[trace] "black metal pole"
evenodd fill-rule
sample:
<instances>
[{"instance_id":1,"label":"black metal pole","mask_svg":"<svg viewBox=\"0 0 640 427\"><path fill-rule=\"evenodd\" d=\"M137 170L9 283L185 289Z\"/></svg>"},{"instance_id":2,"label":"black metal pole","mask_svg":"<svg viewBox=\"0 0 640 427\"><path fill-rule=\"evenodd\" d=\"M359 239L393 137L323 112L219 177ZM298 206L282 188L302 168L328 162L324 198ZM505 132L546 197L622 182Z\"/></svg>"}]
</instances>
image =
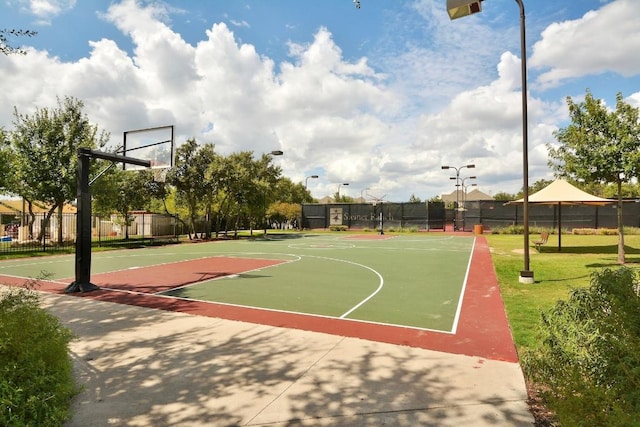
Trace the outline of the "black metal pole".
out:
<instances>
[{"instance_id":1,"label":"black metal pole","mask_svg":"<svg viewBox=\"0 0 640 427\"><path fill-rule=\"evenodd\" d=\"M118 162L128 163L146 167L150 167L150 161L111 154L93 150L86 148L79 148L78 153L77 191L76 236L75 259L75 281L68 285L65 289L65 293L85 292L97 290L100 288L90 282L91 256L91 220L92 212L89 174L91 158L98 158Z\"/></svg>"},{"instance_id":2,"label":"black metal pole","mask_svg":"<svg viewBox=\"0 0 640 427\"><path fill-rule=\"evenodd\" d=\"M529 202L528 157L528 126L527 87L526 50L525 11L522 0L515 0L519 6L520 12L521 52L521 68L522 90L522 121L523 145L522 149L523 153L523 215L524 237L524 269L520 274L521 281L528 282L534 280L534 273L530 269L529 236Z\"/></svg>"},{"instance_id":3,"label":"black metal pole","mask_svg":"<svg viewBox=\"0 0 640 427\"><path fill-rule=\"evenodd\" d=\"M92 291L100 288L90 282L91 252L91 198L89 187L90 150L86 149L78 149L77 197L76 234L75 263L75 281L65 288L65 293L83 292Z\"/></svg>"}]
</instances>

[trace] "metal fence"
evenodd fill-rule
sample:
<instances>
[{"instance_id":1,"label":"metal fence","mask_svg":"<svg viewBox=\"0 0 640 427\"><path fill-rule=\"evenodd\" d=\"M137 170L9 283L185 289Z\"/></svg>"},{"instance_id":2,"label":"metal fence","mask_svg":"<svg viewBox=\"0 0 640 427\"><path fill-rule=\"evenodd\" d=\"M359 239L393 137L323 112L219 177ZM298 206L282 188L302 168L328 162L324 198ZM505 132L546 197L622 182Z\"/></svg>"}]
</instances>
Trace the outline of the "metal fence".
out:
<instances>
[{"instance_id":1,"label":"metal fence","mask_svg":"<svg viewBox=\"0 0 640 427\"><path fill-rule=\"evenodd\" d=\"M445 229L445 211L443 203L384 203L372 204L364 203L356 204L343 203L339 204L302 204L302 228L309 229L318 229L345 226L349 228L369 229L394 228Z\"/></svg>"},{"instance_id":2,"label":"metal fence","mask_svg":"<svg viewBox=\"0 0 640 427\"><path fill-rule=\"evenodd\" d=\"M577 205L561 205L557 204L549 205L529 203L529 226L553 229L557 229L561 224L562 229L569 230L576 228L618 228L618 209L616 204L601 206ZM472 230L476 224L481 224L487 229L523 224L523 205L506 205L502 202L494 201L471 201L465 203L465 209L458 213L459 219L462 223L462 228L466 230ZM640 204L633 201L626 201L623 206L622 213L622 222L625 227L640 227Z\"/></svg>"},{"instance_id":3,"label":"metal fence","mask_svg":"<svg viewBox=\"0 0 640 427\"><path fill-rule=\"evenodd\" d=\"M444 229L446 223L461 230L472 231L476 225L482 224L485 229L492 229L523 224L523 205L507 204L502 201L467 201L461 210L446 209L441 202L416 203L352 204L302 204L302 227L308 229L327 229L333 226L343 226L360 229L380 229L380 212L382 212L383 227L409 228L416 227L421 230ZM570 230L577 228L617 228L617 205L596 206L580 205L551 205L529 204L529 227L557 229L560 224L563 229ZM629 227L640 227L640 204L633 201L626 201L623 207L623 225Z\"/></svg>"},{"instance_id":4,"label":"metal fence","mask_svg":"<svg viewBox=\"0 0 640 427\"><path fill-rule=\"evenodd\" d=\"M76 213L68 213L61 216L54 214L47 223L45 215L39 213L22 221L19 216L4 214L0 216L2 223L0 230L0 254L10 252L51 251L67 250L75 245L76 235ZM92 217L92 245L97 246L126 246L154 244L177 240L180 235L185 234L184 226L172 216L152 213L141 212L133 214L133 220L130 225L126 226L115 215L107 218L96 216Z\"/></svg>"}]
</instances>

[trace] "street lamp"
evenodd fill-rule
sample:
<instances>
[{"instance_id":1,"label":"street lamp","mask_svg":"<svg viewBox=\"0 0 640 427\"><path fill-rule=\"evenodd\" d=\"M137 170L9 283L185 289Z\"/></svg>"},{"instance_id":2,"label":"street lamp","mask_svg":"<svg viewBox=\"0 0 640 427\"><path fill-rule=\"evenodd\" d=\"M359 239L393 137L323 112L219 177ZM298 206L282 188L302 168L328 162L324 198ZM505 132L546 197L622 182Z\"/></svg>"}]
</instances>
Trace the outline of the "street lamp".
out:
<instances>
[{"instance_id":1,"label":"street lamp","mask_svg":"<svg viewBox=\"0 0 640 427\"><path fill-rule=\"evenodd\" d=\"M337 194L337 200L335 201L339 201L340 197L340 190L341 186L347 186L350 184L348 183L342 183L338 185Z\"/></svg>"},{"instance_id":2,"label":"street lamp","mask_svg":"<svg viewBox=\"0 0 640 427\"><path fill-rule=\"evenodd\" d=\"M469 177L461 178L461 187L463 191L462 194L462 203L463 207L465 206L466 196L466 188L470 185L477 185L475 184L471 184L465 185L465 180L477 179L477 177L475 176L467 176Z\"/></svg>"},{"instance_id":3,"label":"street lamp","mask_svg":"<svg viewBox=\"0 0 640 427\"><path fill-rule=\"evenodd\" d=\"M264 201L263 205L264 221L264 231L263 238L266 238L267 234L267 208L266 203L267 201L266 192L263 196L263 201ZM268 153L267 152L267 156L281 156L283 155L283 151L279 150L275 150Z\"/></svg>"},{"instance_id":4,"label":"street lamp","mask_svg":"<svg viewBox=\"0 0 640 427\"><path fill-rule=\"evenodd\" d=\"M524 270L520 271L519 283L534 283L534 273L530 268L529 245L529 196L528 173L528 122L527 99L526 45L525 16L525 12L524 5L522 0L515 0L519 7L520 12L521 58L522 115L523 187L523 216L524 238ZM482 11L481 0L447 0L447 11L451 20L480 12Z\"/></svg>"},{"instance_id":5,"label":"street lamp","mask_svg":"<svg viewBox=\"0 0 640 427\"><path fill-rule=\"evenodd\" d=\"M320 177L317 175L310 175L312 176L307 176L305 179L305 190L307 187L308 180L309 178L316 179Z\"/></svg>"},{"instance_id":6,"label":"street lamp","mask_svg":"<svg viewBox=\"0 0 640 427\"><path fill-rule=\"evenodd\" d=\"M364 191L370 190L370 188L363 188L361 191L360 201L363 202L364 202L364 200L363 195Z\"/></svg>"},{"instance_id":7,"label":"street lamp","mask_svg":"<svg viewBox=\"0 0 640 427\"><path fill-rule=\"evenodd\" d=\"M458 225L457 220L459 204L459 189L460 171L464 168L475 168L475 164L470 164L464 165L458 167L445 165L440 168L444 170L453 169L457 172L455 177L450 177L450 179L456 179L456 207L454 219L454 231L458 231Z\"/></svg>"}]
</instances>

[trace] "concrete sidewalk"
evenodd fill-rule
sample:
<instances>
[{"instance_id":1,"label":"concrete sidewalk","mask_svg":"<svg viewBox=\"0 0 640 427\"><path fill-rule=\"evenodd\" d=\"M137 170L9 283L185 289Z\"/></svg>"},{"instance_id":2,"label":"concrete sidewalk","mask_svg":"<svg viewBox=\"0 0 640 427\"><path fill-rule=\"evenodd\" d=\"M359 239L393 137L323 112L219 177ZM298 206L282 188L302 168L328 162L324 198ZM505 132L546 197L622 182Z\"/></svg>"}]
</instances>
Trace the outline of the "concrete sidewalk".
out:
<instances>
[{"instance_id":1,"label":"concrete sidewalk","mask_svg":"<svg viewBox=\"0 0 640 427\"><path fill-rule=\"evenodd\" d=\"M73 417L67 426L361 426L532 426L533 420L526 403L527 395L520 366L516 364L324 334L123 305L72 296L42 293L43 305L76 333L79 338L71 344L78 379L85 387L73 402Z\"/></svg>"}]
</instances>

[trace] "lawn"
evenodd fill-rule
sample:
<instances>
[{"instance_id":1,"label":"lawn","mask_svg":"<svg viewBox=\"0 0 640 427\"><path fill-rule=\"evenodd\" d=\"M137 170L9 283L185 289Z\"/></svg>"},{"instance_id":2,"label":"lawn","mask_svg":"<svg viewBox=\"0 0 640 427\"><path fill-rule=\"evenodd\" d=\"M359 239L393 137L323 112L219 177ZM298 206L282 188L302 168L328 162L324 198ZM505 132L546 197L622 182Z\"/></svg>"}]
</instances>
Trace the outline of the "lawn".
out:
<instances>
[{"instance_id":1,"label":"lawn","mask_svg":"<svg viewBox=\"0 0 640 427\"><path fill-rule=\"evenodd\" d=\"M523 243L523 235L504 235L492 234L486 236L492 251L492 257L500 285L514 339L520 353L525 349L537 347L536 332L541 310L549 308L559 299L566 299L571 288L589 286L591 273L601 268L617 266L617 249L618 237L614 235L562 235L562 249L558 250L558 236L553 234L539 252L532 246L530 250L530 268L535 272L535 284L521 284L518 280L520 270L524 268ZM625 235L626 266L632 268L640 268L640 235ZM538 235L532 234L531 242L537 239Z\"/></svg>"}]
</instances>

